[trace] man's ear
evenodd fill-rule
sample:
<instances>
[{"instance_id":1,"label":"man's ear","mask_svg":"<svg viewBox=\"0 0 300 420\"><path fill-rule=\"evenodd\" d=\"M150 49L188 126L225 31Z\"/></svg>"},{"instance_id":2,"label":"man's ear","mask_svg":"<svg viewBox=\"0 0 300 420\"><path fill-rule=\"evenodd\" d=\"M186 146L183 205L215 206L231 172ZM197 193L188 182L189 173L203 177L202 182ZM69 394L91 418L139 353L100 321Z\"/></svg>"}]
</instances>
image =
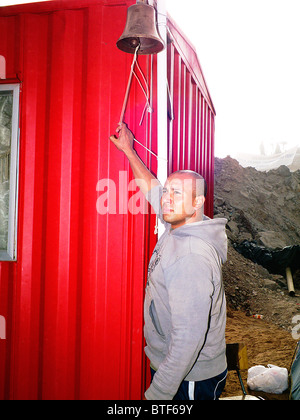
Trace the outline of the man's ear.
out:
<instances>
[{"instance_id":1,"label":"man's ear","mask_svg":"<svg viewBox=\"0 0 300 420\"><path fill-rule=\"evenodd\" d=\"M194 203L194 208L197 210L201 209L204 205L205 201L205 197L202 195L197 197L196 196Z\"/></svg>"}]
</instances>

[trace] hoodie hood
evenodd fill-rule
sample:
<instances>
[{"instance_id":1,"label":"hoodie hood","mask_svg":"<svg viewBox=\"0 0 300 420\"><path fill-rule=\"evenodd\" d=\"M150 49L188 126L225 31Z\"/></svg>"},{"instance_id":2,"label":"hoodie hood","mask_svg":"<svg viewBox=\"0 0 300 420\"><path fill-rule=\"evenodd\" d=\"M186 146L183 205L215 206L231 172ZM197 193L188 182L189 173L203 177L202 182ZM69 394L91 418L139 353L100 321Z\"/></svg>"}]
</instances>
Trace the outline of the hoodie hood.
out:
<instances>
[{"instance_id":1,"label":"hoodie hood","mask_svg":"<svg viewBox=\"0 0 300 420\"><path fill-rule=\"evenodd\" d=\"M227 219L223 218L210 219L208 216L204 216L202 221L189 224L183 226L178 228L171 231L171 234L178 237L193 236L197 237L214 247L220 257L223 264L227 261L227 254L228 244L227 240L226 229Z\"/></svg>"}]
</instances>

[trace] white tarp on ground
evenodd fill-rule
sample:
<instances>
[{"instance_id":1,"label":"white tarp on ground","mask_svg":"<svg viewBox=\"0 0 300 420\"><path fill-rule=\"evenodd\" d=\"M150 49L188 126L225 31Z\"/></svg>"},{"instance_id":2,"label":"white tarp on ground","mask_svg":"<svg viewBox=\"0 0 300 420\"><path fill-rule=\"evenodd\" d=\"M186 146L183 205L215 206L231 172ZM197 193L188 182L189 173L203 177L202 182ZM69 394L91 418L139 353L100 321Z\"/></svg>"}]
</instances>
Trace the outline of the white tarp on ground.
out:
<instances>
[{"instance_id":1,"label":"white tarp on ground","mask_svg":"<svg viewBox=\"0 0 300 420\"><path fill-rule=\"evenodd\" d=\"M239 162L241 166L246 167L253 167L260 171L267 171L278 168L283 165L289 167L291 171L295 171L300 169L300 148L295 147L285 152L279 154L267 155L238 154L232 157Z\"/></svg>"}]
</instances>

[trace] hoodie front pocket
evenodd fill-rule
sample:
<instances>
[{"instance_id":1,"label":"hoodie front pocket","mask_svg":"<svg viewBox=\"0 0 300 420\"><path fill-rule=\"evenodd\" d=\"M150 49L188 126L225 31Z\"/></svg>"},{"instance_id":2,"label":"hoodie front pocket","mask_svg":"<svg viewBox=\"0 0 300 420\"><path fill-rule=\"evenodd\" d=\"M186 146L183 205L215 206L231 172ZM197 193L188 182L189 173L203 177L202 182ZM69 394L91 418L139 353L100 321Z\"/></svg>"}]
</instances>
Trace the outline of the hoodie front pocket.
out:
<instances>
[{"instance_id":1,"label":"hoodie front pocket","mask_svg":"<svg viewBox=\"0 0 300 420\"><path fill-rule=\"evenodd\" d=\"M154 300L152 300L149 309L149 314L153 324L156 330L159 335L164 336L164 334L161 327L157 314L154 302Z\"/></svg>"}]
</instances>

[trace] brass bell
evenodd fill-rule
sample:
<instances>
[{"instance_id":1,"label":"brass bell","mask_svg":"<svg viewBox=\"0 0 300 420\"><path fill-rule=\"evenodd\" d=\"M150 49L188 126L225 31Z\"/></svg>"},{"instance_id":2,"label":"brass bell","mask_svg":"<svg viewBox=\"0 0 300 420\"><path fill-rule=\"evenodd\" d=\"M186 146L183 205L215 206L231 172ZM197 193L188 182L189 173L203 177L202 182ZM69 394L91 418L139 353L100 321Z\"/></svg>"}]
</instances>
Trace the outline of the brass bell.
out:
<instances>
[{"instance_id":1,"label":"brass bell","mask_svg":"<svg viewBox=\"0 0 300 420\"><path fill-rule=\"evenodd\" d=\"M154 54L158 53L164 49L164 44L158 32L156 22L156 13L154 7L143 3L138 3L128 8L126 25L123 33L117 43L117 47L124 52L134 54L138 45L139 45L138 54L145 55Z\"/></svg>"}]
</instances>

